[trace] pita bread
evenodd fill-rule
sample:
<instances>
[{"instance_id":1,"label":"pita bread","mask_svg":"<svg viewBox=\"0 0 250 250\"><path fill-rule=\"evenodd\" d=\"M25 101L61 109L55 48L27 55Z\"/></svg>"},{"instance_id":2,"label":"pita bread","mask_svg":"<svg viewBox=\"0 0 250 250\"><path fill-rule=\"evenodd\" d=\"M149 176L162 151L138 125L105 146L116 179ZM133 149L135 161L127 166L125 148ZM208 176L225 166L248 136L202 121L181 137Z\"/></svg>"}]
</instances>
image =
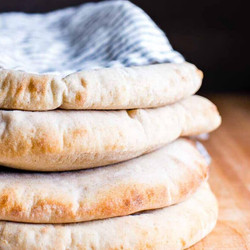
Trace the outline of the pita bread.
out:
<instances>
[{"instance_id":1,"label":"pita bread","mask_svg":"<svg viewBox=\"0 0 250 250\"><path fill-rule=\"evenodd\" d=\"M50 250L75 249L121 249L125 250L138 249L155 249L159 250L172 249L184 249L196 243L208 234L214 227L216 223L218 210L216 199L206 183L191 197L191 198L179 204L161 209L147 211L139 214L96 221L86 222L74 224L62 224L56 225L50 224L28 224L9 222L0 222L0 249L5 250L39 250L43 249Z\"/></svg>"},{"instance_id":2,"label":"pita bread","mask_svg":"<svg viewBox=\"0 0 250 250\"><path fill-rule=\"evenodd\" d=\"M130 159L154 150L174 140L180 136L185 136L198 134L208 132L218 127L220 123L220 117L215 106L211 102L204 98L197 96L192 96L178 103L159 108L151 109L141 109L125 111L62 111L36 112L14 111L0 111L0 164L22 169L40 171L56 171L80 169L106 165Z\"/></svg>"},{"instance_id":3,"label":"pita bread","mask_svg":"<svg viewBox=\"0 0 250 250\"><path fill-rule=\"evenodd\" d=\"M123 109L142 108L157 107L172 103L189 96L193 94L199 89L202 79L202 72L193 65L188 63L176 64L167 63L154 65L126 68L105 68L74 73L64 78L52 75L41 75L33 74L12 70L0 70L0 109L7 109L38 110L49 110L58 108L69 109Z\"/></svg>"},{"instance_id":4,"label":"pita bread","mask_svg":"<svg viewBox=\"0 0 250 250\"><path fill-rule=\"evenodd\" d=\"M161 149L132 160L103 168L62 173L48 173L44 174L36 173L10 173L0 172L0 220L39 223L56 223L79 222L110 217L126 215L140 211L168 206L180 202L196 191L200 184L206 180L208 175L208 166L203 158L194 146L194 142L189 141L185 139L180 139Z\"/></svg>"}]
</instances>

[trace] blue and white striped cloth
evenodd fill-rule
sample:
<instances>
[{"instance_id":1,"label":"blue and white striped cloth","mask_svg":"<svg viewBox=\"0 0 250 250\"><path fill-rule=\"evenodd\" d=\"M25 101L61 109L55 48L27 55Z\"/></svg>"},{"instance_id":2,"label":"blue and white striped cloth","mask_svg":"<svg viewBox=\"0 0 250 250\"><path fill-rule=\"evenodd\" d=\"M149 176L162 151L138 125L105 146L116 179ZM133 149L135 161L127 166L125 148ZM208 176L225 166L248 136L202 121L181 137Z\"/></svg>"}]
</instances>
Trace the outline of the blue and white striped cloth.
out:
<instances>
[{"instance_id":1,"label":"blue and white striped cloth","mask_svg":"<svg viewBox=\"0 0 250 250\"><path fill-rule=\"evenodd\" d=\"M128 1L119 1L106 1L98 3L89 3L44 14L6 13L0 14L0 67L10 69L24 70L30 72L44 73L53 72L59 72L63 75L84 69L103 67L145 65L147 64L169 62L183 62L184 58L178 52L174 51L167 38L164 34L143 10Z\"/></svg>"}]
</instances>

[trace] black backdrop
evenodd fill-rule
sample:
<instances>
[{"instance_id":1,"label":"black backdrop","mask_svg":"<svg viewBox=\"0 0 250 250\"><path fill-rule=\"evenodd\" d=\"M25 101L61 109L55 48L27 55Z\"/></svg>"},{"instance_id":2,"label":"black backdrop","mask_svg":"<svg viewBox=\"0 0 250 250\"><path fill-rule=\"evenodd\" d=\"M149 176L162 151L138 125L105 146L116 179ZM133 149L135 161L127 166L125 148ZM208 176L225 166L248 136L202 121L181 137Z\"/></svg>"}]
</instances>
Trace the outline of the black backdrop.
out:
<instances>
[{"instance_id":1,"label":"black backdrop","mask_svg":"<svg viewBox=\"0 0 250 250\"><path fill-rule=\"evenodd\" d=\"M200 92L237 92L243 92L250 91L249 68L249 32L249 9L247 6L247 1L237 0L233 1L227 0L140 0L134 0L133 2L145 10L158 25L162 29L166 32L173 47L184 55L186 60L195 64L204 71L205 76L203 86ZM0 12L13 11L38 12L45 12L63 7L76 5L89 1L79 0L0 0Z\"/></svg>"}]
</instances>

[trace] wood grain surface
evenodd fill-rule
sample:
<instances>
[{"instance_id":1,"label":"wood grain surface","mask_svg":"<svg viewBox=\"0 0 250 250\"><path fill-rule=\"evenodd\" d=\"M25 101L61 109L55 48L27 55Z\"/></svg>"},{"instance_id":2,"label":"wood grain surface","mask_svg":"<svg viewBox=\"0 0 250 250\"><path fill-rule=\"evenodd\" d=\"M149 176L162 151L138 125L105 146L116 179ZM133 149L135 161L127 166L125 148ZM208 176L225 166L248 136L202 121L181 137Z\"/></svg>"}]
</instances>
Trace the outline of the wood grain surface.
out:
<instances>
[{"instance_id":1,"label":"wood grain surface","mask_svg":"<svg viewBox=\"0 0 250 250\"><path fill-rule=\"evenodd\" d=\"M212 233L200 242L189 249L193 250L208 249L220 250L233 249L237 250L246 249L250 249L250 96L244 95L218 95L214 96L208 96L217 106L222 116L222 124L220 128L211 134L209 139L203 143L212 157L212 161L210 169L210 181L211 187L217 198L219 203L219 218L216 226Z\"/></svg>"}]
</instances>

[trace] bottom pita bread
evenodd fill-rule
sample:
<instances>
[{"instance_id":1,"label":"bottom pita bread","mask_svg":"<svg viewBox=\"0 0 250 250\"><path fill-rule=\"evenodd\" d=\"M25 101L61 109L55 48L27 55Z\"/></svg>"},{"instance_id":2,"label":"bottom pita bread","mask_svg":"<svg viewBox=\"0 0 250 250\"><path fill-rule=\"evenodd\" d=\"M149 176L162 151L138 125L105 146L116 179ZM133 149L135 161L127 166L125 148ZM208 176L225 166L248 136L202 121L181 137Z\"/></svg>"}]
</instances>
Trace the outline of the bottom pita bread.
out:
<instances>
[{"instance_id":1,"label":"bottom pita bread","mask_svg":"<svg viewBox=\"0 0 250 250\"><path fill-rule=\"evenodd\" d=\"M129 249L155 249L159 250L164 249L184 249L194 244L203 238L212 230L216 223L218 210L216 200L207 183L204 183L192 197L182 203L161 209L143 212L139 214L96 221L73 224L47 225L49 224L28 224L9 222L0 222L0 249L5 250L38 250L85 249Z\"/></svg>"}]
</instances>

